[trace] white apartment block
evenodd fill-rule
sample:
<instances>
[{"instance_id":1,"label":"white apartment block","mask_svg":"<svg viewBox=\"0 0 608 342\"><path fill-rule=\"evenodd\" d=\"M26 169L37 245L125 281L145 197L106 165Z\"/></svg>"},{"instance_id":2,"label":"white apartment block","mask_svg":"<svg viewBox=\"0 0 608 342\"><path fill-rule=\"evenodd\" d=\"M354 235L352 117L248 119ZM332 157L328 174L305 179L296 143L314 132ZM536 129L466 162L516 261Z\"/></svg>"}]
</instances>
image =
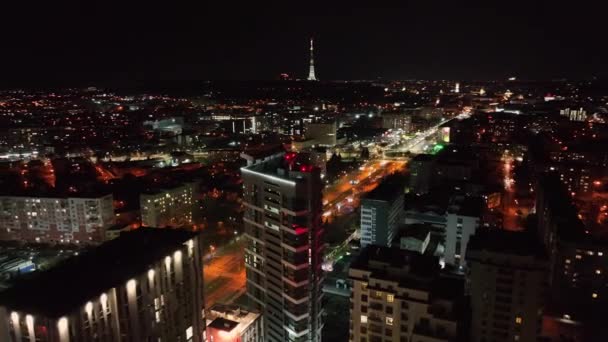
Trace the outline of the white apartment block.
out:
<instances>
[{"instance_id":1,"label":"white apartment block","mask_svg":"<svg viewBox=\"0 0 608 342\"><path fill-rule=\"evenodd\" d=\"M111 194L97 196L83 197L46 197L12 196L0 196L0 240L16 240L30 242L63 243L99 243L105 241L105 231L115 223L115 219L113 207L113 198Z\"/></svg>"},{"instance_id":2,"label":"white apartment block","mask_svg":"<svg viewBox=\"0 0 608 342\"><path fill-rule=\"evenodd\" d=\"M192 224L193 196L194 184L188 183L175 187L147 192L140 195L140 205L142 226L150 227L165 227L169 226L178 227Z\"/></svg>"}]
</instances>

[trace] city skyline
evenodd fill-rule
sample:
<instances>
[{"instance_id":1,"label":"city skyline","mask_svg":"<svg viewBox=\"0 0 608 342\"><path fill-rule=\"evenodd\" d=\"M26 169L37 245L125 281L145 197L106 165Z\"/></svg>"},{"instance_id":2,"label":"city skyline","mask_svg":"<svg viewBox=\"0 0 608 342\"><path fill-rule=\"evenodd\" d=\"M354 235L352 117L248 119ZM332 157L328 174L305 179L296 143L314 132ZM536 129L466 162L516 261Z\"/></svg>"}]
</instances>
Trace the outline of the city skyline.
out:
<instances>
[{"instance_id":1,"label":"city skyline","mask_svg":"<svg viewBox=\"0 0 608 342\"><path fill-rule=\"evenodd\" d=\"M315 59L317 72L325 80L374 79L502 79L513 76L526 79L580 78L603 77L607 75L603 64L608 52L601 44L602 32L600 17L604 4L596 4L571 8L555 2L524 3L515 1L504 8L495 8L487 4L444 4L438 5L405 4L389 7L359 7L282 5L265 7L245 5L230 8L220 5L190 7L122 5L117 12L111 7L88 5L72 6L49 4L27 9L11 4L9 9L14 15L2 22L5 54L1 57L0 70L5 85L67 85L106 82L118 85L136 81L173 80L258 80L276 79L282 72L304 80L308 73L307 40L313 35L319 50Z\"/></svg>"}]
</instances>

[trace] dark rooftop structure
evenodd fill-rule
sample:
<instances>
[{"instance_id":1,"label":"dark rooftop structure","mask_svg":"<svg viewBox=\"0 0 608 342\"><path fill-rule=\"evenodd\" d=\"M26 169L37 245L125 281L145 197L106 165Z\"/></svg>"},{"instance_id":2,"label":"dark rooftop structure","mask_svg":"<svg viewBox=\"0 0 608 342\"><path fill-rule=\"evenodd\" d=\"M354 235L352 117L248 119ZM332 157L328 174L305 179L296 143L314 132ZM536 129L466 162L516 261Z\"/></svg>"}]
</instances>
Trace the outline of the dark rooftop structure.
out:
<instances>
[{"instance_id":1,"label":"dark rooftop structure","mask_svg":"<svg viewBox=\"0 0 608 342\"><path fill-rule=\"evenodd\" d=\"M464 287L463 278L448 276L441 273L439 262L437 257L392 247L370 245L363 249L360 254L351 264L351 269L366 270L371 272L370 278L377 278L396 281L400 286L424 290L432 292L433 296L446 299L451 299L458 298L462 295Z\"/></svg>"},{"instance_id":2,"label":"dark rooftop structure","mask_svg":"<svg viewBox=\"0 0 608 342\"><path fill-rule=\"evenodd\" d=\"M230 332L240 323L221 317L216 317L208 326L208 327L217 329L223 331Z\"/></svg>"},{"instance_id":3,"label":"dark rooftop structure","mask_svg":"<svg viewBox=\"0 0 608 342\"><path fill-rule=\"evenodd\" d=\"M403 237L410 237L422 240L426 239L427 235L433 230L433 225L426 223L417 223L413 224L402 225L399 229L399 233L397 235L396 239L399 239Z\"/></svg>"},{"instance_id":4,"label":"dark rooftop structure","mask_svg":"<svg viewBox=\"0 0 608 342\"><path fill-rule=\"evenodd\" d=\"M456 196L452 199L452 203L448 209L448 212L454 213L462 216L477 217L481 216L482 210L483 212L484 202L482 198L477 196L466 196L462 197Z\"/></svg>"},{"instance_id":5,"label":"dark rooftop structure","mask_svg":"<svg viewBox=\"0 0 608 342\"><path fill-rule=\"evenodd\" d=\"M526 256L534 256L545 257L545 249L537 238L533 233L510 231L499 229L479 229L470 239L467 246L467 250L486 251L515 255Z\"/></svg>"},{"instance_id":6,"label":"dark rooftop structure","mask_svg":"<svg viewBox=\"0 0 608 342\"><path fill-rule=\"evenodd\" d=\"M144 273L149 269L150 265L157 262L197 235L188 231L175 229L142 228L124 233L117 238L103 244L80 255L68 259L52 269L23 278L7 291L0 293L0 305L7 307L14 310L38 314L51 318L57 318L84 304L92 298L109 289L124 283L134 276Z\"/></svg>"},{"instance_id":7,"label":"dark rooftop structure","mask_svg":"<svg viewBox=\"0 0 608 342\"><path fill-rule=\"evenodd\" d=\"M371 277L376 277L386 279L393 279L401 283L407 283L411 286L415 286L411 281L415 279L429 279L439 274L440 269L439 265L438 258L400 249L395 247L389 247L370 245L363 249L360 254L351 264L351 269L362 269L372 271Z\"/></svg>"},{"instance_id":8,"label":"dark rooftop structure","mask_svg":"<svg viewBox=\"0 0 608 342\"><path fill-rule=\"evenodd\" d=\"M374 200L389 201L395 198L404 193L405 184L400 177L396 176L390 176L384 180L381 184L371 191L362 198L369 200Z\"/></svg>"},{"instance_id":9,"label":"dark rooftop structure","mask_svg":"<svg viewBox=\"0 0 608 342\"><path fill-rule=\"evenodd\" d=\"M432 161L436 159L434 155L428 154L419 154L412 158L411 162L421 162Z\"/></svg>"}]
</instances>

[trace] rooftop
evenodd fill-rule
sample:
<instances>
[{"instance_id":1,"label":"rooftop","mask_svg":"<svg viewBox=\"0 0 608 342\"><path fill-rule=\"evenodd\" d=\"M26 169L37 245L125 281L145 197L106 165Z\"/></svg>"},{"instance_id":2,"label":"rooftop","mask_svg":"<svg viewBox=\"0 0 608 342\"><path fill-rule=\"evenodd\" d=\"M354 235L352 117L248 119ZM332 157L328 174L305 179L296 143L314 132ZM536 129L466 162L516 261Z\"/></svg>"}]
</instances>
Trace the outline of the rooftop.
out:
<instances>
[{"instance_id":1,"label":"rooftop","mask_svg":"<svg viewBox=\"0 0 608 342\"><path fill-rule=\"evenodd\" d=\"M208 326L208 327L228 332L232 331L235 327L239 325L239 323L222 317L216 317Z\"/></svg>"},{"instance_id":2,"label":"rooftop","mask_svg":"<svg viewBox=\"0 0 608 342\"><path fill-rule=\"evenodd\" d=\"M309 164L300 158L298 153L290 152L288 153L281 153L268 156L263 159L255 159L254 163L245 167L241 168L241 171L247 172L260 173L266 176L273 176L288 181L293 181L303 178L301 172L310 172L318 168L315 167Z\"/></svg>"},{"instance_id":3,"label":"rooftop","mask_svg":"<svg viewBox=\"0 0 608 342\"><path fill-rule=\"evenodd\" d=\"M439 263L436 257L429 256L406 250L402 250L397 247L390 247L370 245L363 249L360 254L351 264L351 269L367 270L372 273L370 277L397 281L410 287L425 287L416 280L424 279L430 280L439 273Z\"/></svg>"},{"instance_id":4,"label":"rooftop","mask_svg":"<svg viewBox=\"0 0 608 342\"><path fill-rule=\"evenodd\" d=\"M378 200L391 201L399 196L399 195L404 193L405 187L403 182L397 177L390 177L385 179L381 184L371 191L364 196L364 199L373 200Z\"/></svg>"},{"instance_id":5,"label":"rooftop","mask_svg":"<svg viewBox=\"0 0 608 342\"><path fill-rule=\"evenodd\" d=\"M51 318L57 318L68 313L77 308L111 288L123 284L131 278L147 271L152 264L170 254L197 234L185 230L150 228L141 228L136 230L123 233L117 238L107 242L76 257L70 258L50 270L34 274L30 277L23 277L10 289L0 294L0 304L12 310L41 315Z\"/></svg>"},{"instance_id":6,"label":"rooftop","mask_svg":"<svg viewBox=\"0 0 608 342\"><path fill-rule=\"evenodd\" d=\"M410 224L401 226L399 230L398 238L414 238L420 240L425 240L429 234L433 229L432 225L424 223L418 223L414 224Z\"/></svg>"},{"instance_id":7,"label":"rooftop","mask_svg":"<svg viewBox=\"0 0 608 342\"><path fill-rule=\"evenodd\" d=\"M406 288L419 289L425 291L429 291L435 297L447 299L455 299L461 297L464 286L463 277L452 277L441 274L438 258L433 256L422 254L416 252L404 250L395 247L375 246L371 245L362 250L360 255L355 259L351 265L351 269L355 269L371 271L370 278L382 279L399 282L399 286Z\"/></svg>"},{"instance_id":8,"label":"rooftop","mask_svg":"<svg viewBox=\"0 0 608 342\"><path fill-rule=\"evenodd\" d=\"M454 197L451 205L448 211L462 216L475 217L480 217L482 213L484 205L484 201L481 197L473 196L465 196L461 198Z\"/></svg>"},{"instance_id":9,"label":"rooftop","mask_svg":"<svg viewBox=\"0 0 608 342\"><path fill-rule=\"evenodd\" d=\"M416 162L431 161L435 159L435 156L430 154L418 154L410 161L412 162Z\"/></svg>"},{"instance_id":10,"label":"rooftop","mask_svg":"<svg viewBox=\"0 0 608 342\"><path fill-rule=\"evenodd\" d=\"M487 251L506 254L524 256L534 256L543 257L545 249L534 234L526 232L518 232L499 229L479 229L470 239L467 246L467 251Z\"/></svg>"}]
</instances>

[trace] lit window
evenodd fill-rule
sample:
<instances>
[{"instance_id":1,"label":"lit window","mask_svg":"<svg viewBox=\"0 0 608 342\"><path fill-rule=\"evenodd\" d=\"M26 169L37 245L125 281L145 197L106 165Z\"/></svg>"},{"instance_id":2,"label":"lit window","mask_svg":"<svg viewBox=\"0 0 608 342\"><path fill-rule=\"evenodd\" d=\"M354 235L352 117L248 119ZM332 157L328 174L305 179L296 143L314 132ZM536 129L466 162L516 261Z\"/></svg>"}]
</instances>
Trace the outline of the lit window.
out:
<instances>
[{"instance_id":1,"label":"lit window","mask_svg":"<svg viewBox=\"0 0 608 342\"><path fill-rule=\"evenodd\" d=\"M367 282L362 282L361 284L361 288L363 291L367 290L368 284Z\"/></svg>"},{"instance_id":2,"label":"lit window","mask_svg":"<svg viewBox=\"0 0 608 342\"><path fill-rule=\"evenodd\" d=\"M376 291L375 293L375 297L376 297L378 298L383 296L383 293L380 291Z\"/></svg>"},{"instance_id":3,"label":"lit window","mask_svg":"<svg viewBox=\"0 0 608 342\"><path fill-rule=\"evenodd\" d=\"M576 255L576 259L580 259L583 257L580 255Z\"/></svg>"},{"instance_id":4,"label":"lit window","mask_svg":"<svg viewBox=\"0 0 608 342\"><path fill-rule=\"evenodd\" d=\"M599 275L600 273L601 275L601 270L599 269L598 269L594 272Z\"/></svg>"},{"instance_id":5,"label":"lit window","mask_svg":"<svg viewBox=\"0 0 608 342\"><path fill-rule=\"evenodd\" d=\"M188 340L192 339L193 335L193 327L191 326L186 329L186 339Z\"/></svg>"},{"instance_id":6,"label":"lit window","mask_svg":"<svg viewBox=\"0 0 608 342\"><path fill-rule=\"evenodd\" d=\"M394 294L387 294L387 302L389 303L393 303L394 301Z\"/></svg>"},{"instance_id":7,"label":"lit window","mask_svg":"<svg viewBox=\"0 0 608 342\"><path fill-rule=\"evenodd\" d=\"M592 293L592 298L594 298L594 299L598 297L597 293Z\"/></svg>"},{"instance_id":8,"label":"lit window","mask_svg":"<svg viewBox=\"0 0 608 342\"><path fill-rule=\"evenodd\" d=\"M386 317L385 321L387 325L392 326L393 324L393 318L391 317Z\"/></svg>"},{"instance_id":9,"label":"lit window","mask_svg":"<svg viewBox=\"0 0 608 342\"><path fill-rule=\"evenodd\" d=\"M565 259L565 263L568 264L572 263L571 262L570 259Z\"/></svg>"},{"instance_id":10,"label":"lit window","mask_svg":"<svg viewBox=\"0 0 608 342\"><path fill-rule=\"evenodd\" d=\"M367 315L361 315L361 323L367 323L368 319Z\"/></svg>"},{"instance_id":11,"label":"lit window","mask_svg":"<svg viewBox=\"0 0 608 342\"><path fill-rule=\"evenodd\" d=\"M603 256L603 252L597 252L598 257L599 256Z\"/></svg>"},{"instance_id":12,"label":"lit window","mask_svg":"<svg viewBox=\"0 0 608 342\"><path fill-rule=\"evenodd\" d=\"M515 323L518 324L522 324L522 318L523 317L517 316L515 320Z\"/></svg>"}]
</instances>

